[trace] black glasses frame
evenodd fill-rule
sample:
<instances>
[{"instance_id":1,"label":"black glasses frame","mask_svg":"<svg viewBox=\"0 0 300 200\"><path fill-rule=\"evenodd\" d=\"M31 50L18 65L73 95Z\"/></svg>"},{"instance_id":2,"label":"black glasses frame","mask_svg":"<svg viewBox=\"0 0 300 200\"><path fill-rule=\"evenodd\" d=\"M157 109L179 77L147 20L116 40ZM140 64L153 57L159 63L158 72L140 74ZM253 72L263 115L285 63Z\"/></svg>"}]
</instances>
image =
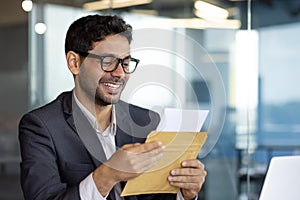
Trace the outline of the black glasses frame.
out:
<instances>
[{"instance_id":1,"label":"black glasses frame","mask_svg":"<svg viewBox=\"0 0 300 200\"><path fill-rule=\"evenodd\" d=\"M111 72L115 71L118 67L121 62L121 64L122 68L124 72L124 73L129 74L133 73L136 69L138 64L140 61L141 60L133 58L130 56L128 56L122 59L123 58L119 58L112 55L99 55L91 53L85 52L74 50L74 52L80 55L80 56L94 58L99 59L101 64L101 69L105 72ZM113 57L118 60L117 61L117 62L113 69L109 70L103 68L103 59L107 57ZM126 66L124 65L124 61L128 59L130 59L130 61L132 61L136 63L134 67L133 71L126 71Z\"/></svg>"}]
</instances>

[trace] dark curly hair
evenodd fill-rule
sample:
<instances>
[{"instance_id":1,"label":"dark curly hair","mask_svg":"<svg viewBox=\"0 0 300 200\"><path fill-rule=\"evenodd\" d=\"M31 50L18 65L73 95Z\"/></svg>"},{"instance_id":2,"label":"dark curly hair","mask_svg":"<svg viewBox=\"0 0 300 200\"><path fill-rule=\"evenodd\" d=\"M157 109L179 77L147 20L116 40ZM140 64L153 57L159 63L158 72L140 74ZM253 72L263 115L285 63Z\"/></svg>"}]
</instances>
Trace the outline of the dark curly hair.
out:
<instances>
[{"instance_id":1,"label":"dark curly hair","mask_svg":"<svg viewBox=\"0 0 300 200\"><path fill-rule=\"evenodd\" d=\"M90 15L80 18L72 23L69 28L66 35L65 44L65 53L72 51L79 51L86 52L92 49L92 43L103 40L106 36L111 35L118 34L122 35L127 38L130 44L132 37L132 29L131 25L127 24L121 17L115 15L113 16L106 16L95 14L97 15Z\"/></svg>"}]
</instances>

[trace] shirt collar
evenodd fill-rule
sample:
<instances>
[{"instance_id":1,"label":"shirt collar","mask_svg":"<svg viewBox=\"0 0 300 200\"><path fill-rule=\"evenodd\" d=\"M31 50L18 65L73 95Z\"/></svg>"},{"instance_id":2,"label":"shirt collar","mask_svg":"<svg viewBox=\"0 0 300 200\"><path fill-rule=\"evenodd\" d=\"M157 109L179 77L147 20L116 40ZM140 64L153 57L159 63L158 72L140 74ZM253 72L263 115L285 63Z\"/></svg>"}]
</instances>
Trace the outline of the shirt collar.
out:
<instances>
[{"instance_id":1,"label":"shirt collar","mask_svg":"<svg viewBox=\"0 0 300 200\"><path fill-rule=\"evenodd\" d=\"M73 96L75 100L75 102L80 109L88 120L91 125L97 132L98 133L103 133L97 128L99 128L97 120L95 116L80 102L76 96L75 91L73 91ZM109 134L116 135L116 119L115 106L113 103L112 107L111 122L110 124L104 132L108 132Z\"/></svg>"}]
</instances>

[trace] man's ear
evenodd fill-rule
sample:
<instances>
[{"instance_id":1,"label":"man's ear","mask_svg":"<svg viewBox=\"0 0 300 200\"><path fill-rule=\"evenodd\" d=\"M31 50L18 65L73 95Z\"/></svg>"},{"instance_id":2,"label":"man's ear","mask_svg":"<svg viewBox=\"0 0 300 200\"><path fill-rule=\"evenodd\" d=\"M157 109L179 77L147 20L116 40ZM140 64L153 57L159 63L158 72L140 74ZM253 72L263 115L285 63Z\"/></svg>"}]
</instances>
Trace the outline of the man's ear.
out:
<instances>
[{"instance_id":1,"label":"man's ear","mask_svg":"<svg viewBox=\"0 0 300 200\"><path fill-rule=\"evenodd\" d=\"M73 75L77 75L79 73L81 62L80 56L76 53L73 51L69 51L66 56L66 58L67 64L69 69Z\"/></svg>"}]
</instances>

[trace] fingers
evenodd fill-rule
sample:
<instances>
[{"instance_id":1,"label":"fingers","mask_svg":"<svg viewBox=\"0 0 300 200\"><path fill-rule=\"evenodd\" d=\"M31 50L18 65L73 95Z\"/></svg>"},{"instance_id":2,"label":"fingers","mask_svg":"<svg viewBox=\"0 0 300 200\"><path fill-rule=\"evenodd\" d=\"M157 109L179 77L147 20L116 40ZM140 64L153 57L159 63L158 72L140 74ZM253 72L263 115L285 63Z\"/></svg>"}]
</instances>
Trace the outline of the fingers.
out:
<instances>
[{"instance_id":1,"label":"fingers","mask_svg":"<svg viewBox=\"0 0 300 200\"><path fill-rule=\"evenodd\" d=\"M170 185L181 188L182 189L191 191L191 193L195 194L199 192L200 190L199 184L197 183L192 183L176 182L170 182Z\"/></svg>"},{"instance_id":2,"label":"fingers","mask_svg":"<svg viewBox=\"0 0 300 200\"><path fill-rule=\"evenodd\" d=\"M206 175L206 171L203 169L187 168L184 168L180 169L176 169L172 170L170 174L174 176L195 176L200 175L204 176Z\"/></svg>"},{"instance_id":3,"label":"fingers","mask_svg":"<svg viewBox=\"0 0 300 200\"><path fill-rule=\"evenodd\" d=\"M165 148L166 147L162 146L161 147L153 149L149 151L142 153L141 153L134 158L136 158L135 162L139 164L137 165L140 170L140 172L143 172L149 169L154 165L155 165L158 160L162 158L163 154L163 152Z\"/></svg>"},{"instance_id":4,"label":"fingers","mask_svg":"<svg viewBox=\"0 0 300 200\"><path fill-rule=\"evenodd\" d=\"M124 145L121 149L122 152L128 156L132 157L132 160L138 162L144 162L142 163L149 161L155 161L159 158L162 157L162 153L165 148L161 142L149 142L151 143L139 144L141 143L130 144Z\"/></svg>"},{"instance_id":5,"label":"fingers","mask_svg":"<svg viewBox=\"0 0 300 200\"><path fill-rule=\"evenodd\" d=\"M206 172L204 168L205 168L203 163L202 163L198 160L186 160L181 163L182 168L177 169L173 169L170 173L171 175L176 176L206 176Z\"/></svg>"},{"instance_id":6,"label":"fingers","mask_svg":"<svg viewBox=\"0 0 300 200\"><path fill-rule=\"evenodd\" d=\"M176 182L191 183L195 183L204 182L207 172L204 170L198 171L194 171L193 175L188 173L184 173L188 171L185 170L185 172L180 171L177 172L181 174L177 174L177 175L174 173L168 177L168 180L171 182Z\"/></svg>"},{"instance_id":7,"label":"fingers","mask_svg":"<svg viewBox=\"0 0 300 200\"><path fill-rule=\"evenodd\" d=\"M168 178L169 181L172 182L192 183L201 183L205 181L205 179L207 172L203 169L187 168L184 168L180 169L175 169L171 171L171 175Z\"/></svg>"},{"instance_id":8,"label":"fingers","mask_svg":"<svg viewBox=\"0 0 300 200\"><path fill-rule=\"evenodd\" d=\"M141 155L141 159L145 159L149 158L162 154L163 150L164 152L165 146L161 146L161 147L155 149L149 150L151 151L143 152Z\"/></svg>"},{"instance_id":9,"label":"fingers","mask_svg":"<svg viewBox=\"0 0 300 200\"><path fill-rule=\"evenodd\" d=\"M151 142L143 144L133 146L132 148L128 149L130 151L136 153L143 153L151 151L163 147L163 144L160 142L154 141L156 142Z\"/></svg>"},{"instance_id":10,"label":"fingers","mask_svg":"<svg viewBox=\"0 0 300 200\"><path fill-rule=\"evenodd\" d=\"M183 166L181 167L188 168L188 167L193 168L204 169L204 164L202 163L198 160L194 159L195 160L189 160L183 161L181 165Z\"/></svg>"},{"instance_id":11,"label":"fingers","mask_svg":"<svg viewBox=\"0 0 300 200\"><path fill-rule=\"evenodd\" d=\"M125 177L133 176L137 176L139 174L144 172L149 169L162 157L162 153L165 147L163 146L161 142L150 142L152 143L140 144L141 143L129 144L125 145L115 153L111 156L111 157L106 163L109 167L114 169L120 172L127 173L130 175Z\"/></svg>"},{"instance_id":12,"label":"fingers","mask_svg":"<svg viewBox=\"0 0 300 200\"><path fill-rule=\"evenodd\" d=\"M169 176L168 179L171 182L178 182L193 183L197 183L199 182L199 178L200 180L203 176L204 179L203 175L202 177L196 176Z\"/></svg>"},{"instance_id":13,"label":"fingers","mask_svg":"<svg viewBox=\"0 0 300 200\"><path fill-rule=\"evenodd\" d=\"M181 163L182 168L176 169L171 170L170 175L168 178L168 182L169 181L171 185L181 188L184 195L191 197L192 197L199 192L202 186L205 181L205 178L207 173L203 164L198 160L187 160Z\"/></svg>"},{"instance_id":14,"label":"fingers","mask_svg":"<svg viewBox=\"0 0 300 200\"><path fill-rule=\"evenodd\" d=\"M133 147L135 147L141 145L140 143L135 143L131 144L126 144L123 146L122 147L123 150L127 150Z\"/></svg>"},{"instance_id":15,"label":"fingers","mask_svg":"<svg viewBox=\"0 0 300 200\"><path fill-rule=\"evenodd\" d=\"M163 154L161 153L158 154L150 156L144 156L147 158L143 159L141 156L141 162L139 162L138 168L140 169L139 171L140 173L144 172L148 170L156 164L158 160L162 158Z\"/></svg>"}]
</instances>

